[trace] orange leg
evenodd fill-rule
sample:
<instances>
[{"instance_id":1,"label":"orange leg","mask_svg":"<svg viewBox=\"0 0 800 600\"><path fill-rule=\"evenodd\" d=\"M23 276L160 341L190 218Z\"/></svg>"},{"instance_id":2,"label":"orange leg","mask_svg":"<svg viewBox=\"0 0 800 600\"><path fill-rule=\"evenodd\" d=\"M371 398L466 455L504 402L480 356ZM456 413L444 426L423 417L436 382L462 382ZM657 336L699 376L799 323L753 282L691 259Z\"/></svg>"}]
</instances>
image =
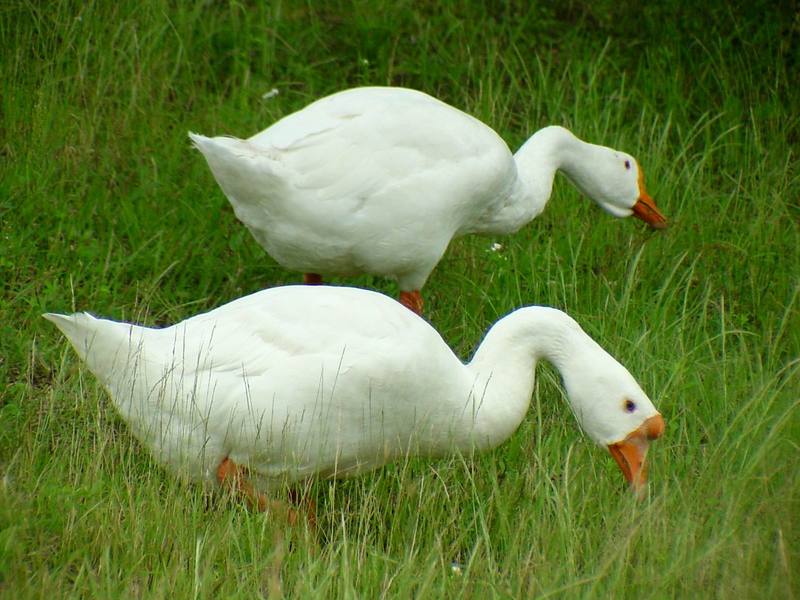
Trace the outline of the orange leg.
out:
<instances>
[{"instance_id":1,"label":"orange leg","mask_svg":"<svg viewBox=\"0 0 800 600\"><path fill-rule=\"evenodd\" d=\"M304 283L307 285L319 285L323 284L323 280L321 275L316 273L304 273Z\"/></svg>"},{"instance_id":2,"label":"orange leg","mask_svg":"<svg viewBox=\"0 0 800 600\"><path fill-rule=\"evenodd\" d=\"M420 316L422 315L423 305L423 300L419 290L414 290L410 292L401 291L399 297L399 302Z\"/></svg>"},{"instance_id":3,"label":"orange leg","mask_svg":"<svg viewBox=\"0 0 800 600\"><path fill-rule=\"evenodd\" d=\"M278 515L284 516L290 525L296 524L299 514L282 502L269 500L264 494L257 491L247 477L246 469L238 465L227 457L218 465L216 476L221 486L231 489L234 493L242 495L253 509L263 512L270 511Z\"/></svg>"},{"instance_id":4,"label":"orange leg","mask_svg":"<svg viewBox=\"0 0 800 600\"><path fill-rule=\"evenodd\" d=\"M305 505L306 509L306 515L309 528L311 531L315 531L317 526L316 503L311 498L307 498L305 493L299 492L295 489L289 490L289 501L296 505Z\"/></svg>"}]
</instances>

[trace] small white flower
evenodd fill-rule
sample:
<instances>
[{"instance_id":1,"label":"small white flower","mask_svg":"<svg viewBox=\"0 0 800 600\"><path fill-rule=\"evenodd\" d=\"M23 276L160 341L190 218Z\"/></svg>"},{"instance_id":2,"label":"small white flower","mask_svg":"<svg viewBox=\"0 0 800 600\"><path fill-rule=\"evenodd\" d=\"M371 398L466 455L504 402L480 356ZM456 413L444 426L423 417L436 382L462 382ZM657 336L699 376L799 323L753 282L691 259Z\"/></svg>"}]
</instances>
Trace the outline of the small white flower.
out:
<instances>
[{"instance_id":1,"label":"small white flower","mask_svg":"<svg viewBox=\"0 0 800 600\"><path fill-rule=\"evenodd\" d=\"M278 95L280 91L276 88L272 88L272 89L262 95L262 99L265 100L272 98Z\"/></svg>"},{"instance_id":2,"label":"small white flower","mask_svg":"<svg viewBox=\"0 0 800 600\"><path fill-rule=\"evenodd\" d=\"M503 249L503 245L499 243L496 242L492 244L490 248L492 252L498 252L502 250Z\"/></svg>"}]
</instances>

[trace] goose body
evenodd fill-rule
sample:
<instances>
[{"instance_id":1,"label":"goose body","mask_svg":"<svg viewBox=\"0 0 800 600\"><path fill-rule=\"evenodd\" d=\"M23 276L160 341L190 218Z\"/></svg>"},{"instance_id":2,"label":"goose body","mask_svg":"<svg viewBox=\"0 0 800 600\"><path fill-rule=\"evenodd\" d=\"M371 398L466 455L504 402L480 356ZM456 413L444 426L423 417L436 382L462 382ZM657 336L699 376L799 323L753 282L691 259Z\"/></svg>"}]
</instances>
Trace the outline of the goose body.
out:
<instances>
[{"instance_id":1,"label":"goose body","mask_svg":"<svg viewBox=\"0 0 800 600\"><path fill-rule=\"evenodd\" d=\"M601 348L569 316L552 308L524 307L495 323L469 363L463 364L429 324L394 301L378 293L352 288L292 286L261 291L161 330L95 318L87 313L44 315L61 329L84 361L108 391L119 413L155 458L176 472L197 480L213 479L226 460L245 467L262 489L277 479L295 481L313 476L338 477L360 473L407 455L438 456L455 451L493 448L508 438L522 421L530 402L537 360L548 359L560 370L574 414L591 439L611 450L629 480L641 485L647 440L659 436L664 425L661 417L628 371Z\"/></svg>"},{"instance_id":2,"label":"goose body","mask_svg":"<svg viewBox=\"0 0 800 600\"><path fill-rule=\"evenodd\" d=\"M560 169L584 192L615 217L637 215L655 227L665 227L665 220L645 191L641 169L631 155L581 141L563 127L546 127L535 134L514 154L492 129L473 117L422 92L403 88L366 87L346 90L318 100L246 140L190 134L193 144L201 151L239 219L246 225L260 245L282 266L307 273L346 275L366 273L397 279L404 303L419 310L419 291L454 237L469 234L505 234L514 232L541 213L550 196L555 173Z\"/></svg>"}]
</instances>

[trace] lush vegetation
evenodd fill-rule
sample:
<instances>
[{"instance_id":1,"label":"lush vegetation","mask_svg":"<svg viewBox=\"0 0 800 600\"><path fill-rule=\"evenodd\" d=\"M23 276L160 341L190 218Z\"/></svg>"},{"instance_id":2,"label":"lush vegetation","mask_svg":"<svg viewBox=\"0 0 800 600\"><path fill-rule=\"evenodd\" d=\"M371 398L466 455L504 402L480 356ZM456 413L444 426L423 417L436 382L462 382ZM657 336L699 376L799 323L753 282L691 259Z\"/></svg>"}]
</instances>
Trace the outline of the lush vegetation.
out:
<instances>
[{"instance_id":1,"label":"lush vegetation","mask_svg":"<svg viewBox=\"0 0 800 600\"><path fill-rule=\"evenodd\" d=\"M0 594L10 597L362 597L791 597L800 591L800 476L797 465L800 430L800 174L798 170L800 21L787 2L697 8L681 1L637 8L609 1L451 3L371 2L79 2L29 0L0 7L0 441ZM555 371L541 367L529 417L508 443L487 455L398 464L352 481L310 483L321 521L318 536L292 530L220 493L177 480L157 466L119 420L101 388L41 312L79 310L149 324L171 323L262 287L300 281L274 263L240 225L186 132L248 136L321 95L359 84L405 85L427 91L489 123L515 148L540 126L562 123L585 139L632 152L646 169L649 188L672 227L653 233L639 222L609 218L560 178L546 213L516 235L504 239L466 238L454 243L427 285L427 317L465 359L494 319L525 303L549 304L567 310L630 369L666 416L668 433L652 449L650 497L639 504L625 491L613 460L581 436L565 404ZM346 282L396 293L391 282L363 277Z\"/></svg>"}]
</instances>

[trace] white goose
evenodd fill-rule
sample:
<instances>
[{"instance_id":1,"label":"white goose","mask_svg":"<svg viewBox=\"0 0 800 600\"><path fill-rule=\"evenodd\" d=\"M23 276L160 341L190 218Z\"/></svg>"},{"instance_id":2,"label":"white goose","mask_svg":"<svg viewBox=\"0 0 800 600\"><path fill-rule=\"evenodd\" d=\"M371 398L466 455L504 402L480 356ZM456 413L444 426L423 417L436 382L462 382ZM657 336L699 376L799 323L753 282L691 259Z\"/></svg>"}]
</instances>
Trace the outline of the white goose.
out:
<instances>
[{"instance_id":1,"label":"white goose","mask_svg":"<svg viewBox=\"0 0 800 600\"><path fill-rule=\"evenodd\" d=\"M627 480L640 491L646 482L644 463L649 441L663 434L664 420L628 371L597 344L567 314L551 308L531 306L514 311L491 327L470 363L464 365L428 323L385 295L353 288L291 286L264 290L160 330L91 317L88 313L43 315L61 329L84 361L108 391L119 413L157 460L179 473L198 480L216 480L233 486L261 509L268 505L264 492L276 481L295 481L314 476L337 477L354 475L408 455L439 456L456 451L492 449L513 434L527 412L533 388L535 367L540 358L548 360L560 370L573 413L589 437L612 453Z\"/></svg>"},{"instance_id":2,"label":"white goose","mask_svg":"<svg viewBox=\"0 0 800 600\"><path fill-rule=\"evenodd\" d=\"M286 117L247 140L230 137L207 137L190 133L193 143L203 154L238 217L268 253L285 268L305 272L306 283L321 283L321 274L345 275L366 273L398 279L401 302L417 312L422 310L421 288L444 253L451 239L466 234L507 234L517 230L541 213L550 196L556 170L561 170L582 191L615 217L635 215L656 228L666 227L666 221L644 188L643 172L632 155L582 141L562 127L547 127L535 133L513 156L497 133L479 120L422 92L403 88L367 87L347 90L325 97Z\"/></svg>"}]
</instances>

